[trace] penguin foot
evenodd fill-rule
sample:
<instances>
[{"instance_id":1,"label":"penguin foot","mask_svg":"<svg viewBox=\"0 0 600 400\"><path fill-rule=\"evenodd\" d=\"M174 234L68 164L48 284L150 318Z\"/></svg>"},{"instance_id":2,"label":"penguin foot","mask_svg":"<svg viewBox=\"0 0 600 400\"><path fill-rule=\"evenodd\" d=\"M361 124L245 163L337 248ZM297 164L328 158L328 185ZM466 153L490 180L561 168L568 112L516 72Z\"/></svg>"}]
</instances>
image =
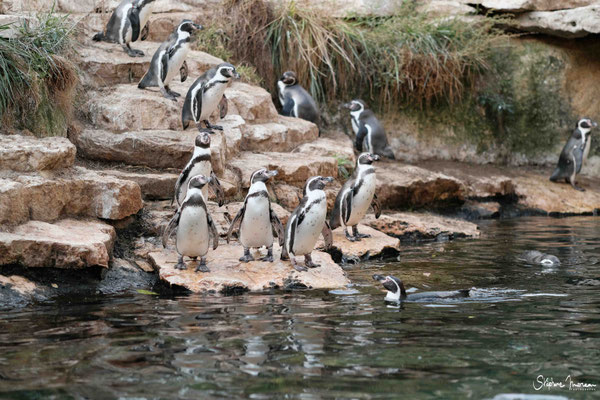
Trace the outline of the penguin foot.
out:
<instances>
[{"instance_id":1,"label":"penguin foot","mask_svg":"<svg viewBox=\"0 0 600 400\"><path fill-rule=\"evenodd\" d=\"M187 268L183 260L183 257L180 257L177 264L176 264L174 268L180 270L186 270Z\"/></svg>"},{"instance_id":2,"label":"penguin foot","mask_svg":"<svg viewBox=\"0 0 600 400\"><path fill-rule=\"evenodd\" d=\"M361 234L358 232L357 225L356 225L352 227L352 229L353 235L356 241L360 241L363 238L369 238L372 236L368 234Z\"/></svg>"},{"instance_id":3,"label":"penguin foot","mask_svg":"<svg viewBox=\"0 0 600 400\"><path fill-rule=\"evenodd\" d=\"M201 258L200 264L196 267L195 272L203 272L205 273L210 272L209 268L207 267L205 258Z\"/></svg>"},{"instance_id":4,"label":"penguin foot","mask_svg":"<svg viewBox=\"0 0 600 400\"><path fill-rule=\"evenodd\" d=\"M346 235L345 235L347 239L348 240L352 242L359 241L360 239L360 238L349 235L346 231Z\"/></svg>"},{"instance_id":5,"label":"penguin foot","mask_svg":"<svg viewBox=\"0 0 600 400\"><path fill-rule=\"evenodd\" d=\"M146 54L143 51L134 49L129 49L127 52L127 54L131 57L142 57Z\"/></svg>"},{"instance_id":6,"label":"penguin foot","mask_svg":"<svg viewBox=\"0 0 600 400\"><path fill-rule=\"evenodd\" d=\"M204 120L206 127L207 128L211 130L215 129L218 130L222 131L223 129L223 127L219 125L212 125L208 120Z\"/></svg>"},{"instance_id":7,"label":"penguin foot","mask_svg":"<svg viewBox=\"0 0 600 400\"><path fill-rule=\"evenodd\" d=\"M242 262L246 263L255 260L253 256L249 254L247 255L245 255L240 258L239 259L240 262Z\"/></svg>"},{"instance_id":8,"label":"penguin foot","mask_svg":"<svg viewBox=\"0 0 600 400\"><path fill-rule=\"evenodd\" d=\"M273 262L274 260L272 253L271 255L263 256L265 257L260 258L260 261L269 262Z\"/></svg>"},{"instance_id":9,"label":"penguin foot","mask_svg":"<svg viewBox=\"0 0 600 400\"><path fill-rule=\"evenodd\" d=\"M311 255L307 254L306 256L305 254L305 266L309 268L317 268L321 266L320 264L315 264L312 260Z\"/></svg>"},{"instance_id":10,"label":"penguin foot","mask_svg":"<svg viewBox=\"0 0 600 400\"><path fill-rule=\"evenodd\" d=\"M297 263L294 258L295 257L290 257L291 259L292 265L295 270L299 272L304 272L308 270L307 268L298 264Z\"/></svg>"},{"instance_id":11,"label":"penguin foot","mask_svg":"<svg viewBox=\"0 0 600 400\"><path fill-rule=\"evenodd\" d=\"M176 97L180 97L181 95L180 93L170 90L167 92L172 96Z\"/></svg>"},{"instance_id":12,"label":"penguin foot","mask_svg":"<svg viewBox=\"0 0 600 400\"><path fill-rule=\"evenodd\" d=\"M579 186L573 185L573 188L579 191L584 192L586 191L586 189Z\"/></svg>"},{"instance_id":13,"label":"penguin foot","mask_svg":"<svg viewBox=\"0 0 600 400\"><path fill-rule=\"evenodd\" d=\"M161 88L161 94L166 98L173 101L177 102L177 97L174 96L169 93L165 88Z\"/></svg>"},{"instance_id":14,"label":"penguin foot","mask_svg":"<svg viewBox=\"0 0 600 400\"><path fill-rule=\"evenodd\" d=\"M372 236L369 234L359 234L355 235L355 238L361 239L364 238L369 238Z\"/></svg>"}]
</instances>

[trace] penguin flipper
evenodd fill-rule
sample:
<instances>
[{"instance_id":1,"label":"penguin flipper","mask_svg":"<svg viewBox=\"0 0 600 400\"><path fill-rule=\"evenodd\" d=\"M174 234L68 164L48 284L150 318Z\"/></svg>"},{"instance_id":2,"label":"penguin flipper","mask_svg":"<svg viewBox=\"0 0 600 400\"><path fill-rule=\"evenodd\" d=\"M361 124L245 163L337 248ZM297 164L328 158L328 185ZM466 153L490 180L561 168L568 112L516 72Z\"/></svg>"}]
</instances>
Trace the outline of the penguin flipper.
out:
<instances>
[{"instance_id":1,"label":"penguin flipper","mask_svg":"<svg viewBox=\"0 0 600 400\"><path fill-rule=\"evenodd\" d=\"M168 240L173 233L173 232L178 226L181 214L180 209L178 209L174 216L171 219L166 227L163 232L162 239L162 244L165 249L166 249Z\"/></svg>"},{"instance_id":2,"label":"penguin flipper","mask_svg":"<svg viewBox=\"0 0 600 400\"><path fill-rule=\"evenodd\" d=\"M224 94L220 102L218 107L219 109L219 115L220 119L224 119L228 112L228 101L225 95L226 94Z\"/></svg>"},{"instance_id":3,"label":"penguin flipper","mask_svg":"<svg viewBox=\"0 0 600 400\"><path fill-rule=\"evenodd\" d=\"M285 116L289 116L294 117L292 113L294 105L294 101L291 97L287 97L283 105L282 112L281 114Z\"/></svg>"},{"instance_id":4,"label":"penguin flipper","mask_svg":"<svg viewBox=\"0 0 600 400\"><path fill-rule=\"evenodd\" d=\"M140 32L140 27L139 8L133 6L128 13L128 17L130 25L132 31L131 42L135 42L139 38ZM123 37L123 42L127 41ZM124 29L123 35L125 35L125 31Z\"/></svg>"},{"instance_id":5,"label":"penguin flipper","mask_svg":"<svg viewBox=\"0 0 600 400\"><path fill-rule=\"evenodd\" d=\"M240 225L242 221L243 215L245 214L246 200L243 205L238 212L231 223L227 233L227 235L226 240L229 245L231 235L236 228L236 225Z\"/></svg>"},{"instance_id":6,"label":"penguin flipper","mask_svg":"<svg viewBox=\"0 0 600 400\"><path fill-rule=\"evenodd\" d=\"M213 191L217 199L217 200L219 207L223 206L224 202L224 191L214 171L211 171L211 176L210 174L211 179L209 183L209 186Z\"/></svg>"},{"instance_id":7,"label":"penguin flipper","mask_svg":"<svg viewBox=\"0 0 600 400\"><path fill-rule=\"evenodd\" d=\"M359 129L356 135L355 144L356 149L360 152L364 151L363 150L363 142L366 137L367 133L368 135L368 130L364 124L359 124Z\"/></svg>"},{"instance_id":8,"label":"penguin flipper","mask_svg":"<svg viewBox=\"0 0 600 400\"><path fill-rule=\"evenodd\" d=\"M380 217L381 213L381 206L376 194L374 194L373 197L371 205L373 209L375 214L375 218L377 219Z\"/></svg>"},{"instance_id":9,"label":"penguin flipper","mask_svg":"<svg viewBox=\"0 0 600 400\"><path fill-rule=\"evenodd\" d=\"M184 182L189 174L190 166L188 165L182 171L179 176L176 182L174 192L173 198L171 202L171 207L175 201L178 205L180 205L179 198L179 192Z\"/></svg>"},{"instance_id":10,"label":"penguin flipper","mask_svg":"<svg viewBox=\"0 0 600 400\"><path fill-rule=\"evenodd\" d=\"M165 51L162 56L160 60L161 67L160 71L159 82L164 82L167 76L168 70L169 52Z\"/></svg>"},{"instance_id":11,"label":"penguin flipper","mask_svg":"<svg viewBox=\"0 0 600 400\"><path fill-rule=\"evenodd\" d=\"M325 249L330 249L332 246L333 242L333 238L332 231L327 221L325 221L323 228L321 233L322 233L325 245Z\"/></svg>"},{"instance_id":12,"label":"penguin flipper","mask_svg":"<svg viewBox=\"0 0 600 400\"><path fill-rule=\"evenodd\" d=\"M279 245L283 247L284 241L284 233L283 226L280 220L276 214L273 211L271 207L269 207L270 220L272 228L278 238Z\"/></svg>"},{"instance_id":13,"label":"penguin flipper","mask_svg":"<svg viewBox=\"0 0 600 400\"><path fill-rule=\"evenodd\" d=\"M215 224L211 216L210 216L207 211L206 215L207 217L207 222L210 232L211 237L212 235L213 243L213 250L217 249L219 240L219 236L216 225Z\"/></svg>"}]
</instances>

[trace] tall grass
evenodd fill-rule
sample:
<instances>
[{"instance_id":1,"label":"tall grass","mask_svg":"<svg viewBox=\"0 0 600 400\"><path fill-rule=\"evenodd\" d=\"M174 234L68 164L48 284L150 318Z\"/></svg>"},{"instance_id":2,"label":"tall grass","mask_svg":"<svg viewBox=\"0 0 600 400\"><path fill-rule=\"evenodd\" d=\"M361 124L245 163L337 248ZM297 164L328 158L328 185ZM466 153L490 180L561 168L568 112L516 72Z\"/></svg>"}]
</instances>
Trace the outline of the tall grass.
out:
<instances>
[{"instance_id":1,"label":"tall grass","mask_svg":"<svg viewBox=\"0 0 600 400\"><path fill-rule=\"evenodd\" d=\"M9 38L0 36L0 118L3 124L20 129L27 129L39 136L65 135L67 124L71 114L73 92L78 81L77 73L74 66L66 57L72 47L71 34L73 27L65 17L56 16L52 11L46 14L38 15L34 22L26 20L16 27L16 36ZM6 31L14 26L2 25L0 31Z\"/></svg>"}]
</instances>

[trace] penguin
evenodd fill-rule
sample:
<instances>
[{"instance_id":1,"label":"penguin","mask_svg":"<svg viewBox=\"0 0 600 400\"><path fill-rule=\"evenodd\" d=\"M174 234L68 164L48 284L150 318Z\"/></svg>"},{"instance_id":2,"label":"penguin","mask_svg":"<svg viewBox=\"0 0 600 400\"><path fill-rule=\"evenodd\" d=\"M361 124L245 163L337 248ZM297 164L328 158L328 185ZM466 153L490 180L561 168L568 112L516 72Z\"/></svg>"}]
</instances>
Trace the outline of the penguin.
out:
<instances>
[{"instance_id":1,"label":"penguin","mask_svg":"<svg viewBox=\"0 0 600 400\"><path fill-rule=\"evenodd\" d=\"M383 127L372 111L368 109L366 103L358 98L349 103L343 104L343 107L350 110L351 120L353 130L356 136L355 143L356 149L360 152L370 152L395 161L394 153L388 143L387 136Z\"/></svg>"},{"instance_id":2,"label":"penguin","mask_svg":"<svg viewBox=\"0 0 600 400\"><path fill-rule=\"evenodd\" d=\"M535 250L530 250L522 253L518 258L518 260L526 262L530 264L549 265L560 265L561 263L559 259L555 256L550 254L546 254Z\"/></svg>"},{"instance_id":3,"label":"penguin","mask_svg":"<svg viewBox=\"0 0 600 400\"><path fill-rule=\"evenodd\" d=\"M292 71L285 72L277 83L279 94L279 98L282 108L281 115L288 116L304 119L314 123L318 125L320 118L320 113L316 103L312 97L297 81L296 74Z\"/></svg>"},{"instance_id":4,"label":"penguin","mask_svg":"<svg viewBox=\"0 0 600 400\"><path fill-rule=\"evenodd\" d=\"M344 226L344 231L346 238L350 241L359 241L363 238L368 238L370 235L358 233L357 226L365 215L369 207L372 205L375 212L375 217L378 219L381 213L381 208L375 192L376 184L375 170L371 163L379 160L379 155L367 153L362 153L357 159L355 168L353 174L345 183L340 190L336 197L330 221L330 226L332 230L340 226ZM347 229L348 226L352 226L353 236L350 236Z\"/></svg>"},{"instance_id":5,"label":"penguin","mask_svg":"<svg viewBox=\"0 0 600 400\"><path fill-rule=\"evenodd\" d=\"M144 52L140 50L135 50L130 47L130 42L136 42L138 39L145 40L148 34L148 20L152 12L152 8L154 0L123 0L114 10L104 32L98 32L93 37L93 41L106 41L120 44L128 55L132 57L140 57L144 56Z\"/></svg>"},{"instance_id":6,"label":"penguin","mask_svg":"<svg viewBox=\"0 0 600 400\"><path fill-rule=\"evenodd\" d=\"M222 126L213 125L207 120L219 106L220 112L220 117L223 119L227 112L227 101L224 92L229 85L231 79L237 79L241 77L233 65L228 63L222 63L217 66L209 70L198 78L191 86L188 90L182 110L182 123L184 130L188 128L190 121L196 122L198 128L201 129L200 123L204 122L208 130L214 129L223 130Z\"/></svg>"},{"instance_id":7,"label":"penguin","mask_svg":"<svg viewBox=\"0 0 600 400\"><path fill-rule=\"evenodd\" d=\"M575 129L563 149L559 157L558 164L549 181L556 182L561 179L571 184L573 188L579 191L585 191L585 189L576 185L576 176L581 170L583 164L587 159L591 144L590 132L592 128L597 127L597 123L588 118L584 118L579 120Z\"/></svg>"},{"instance_id":8,"label":"penguin","mask_svg":"<svg viewBox=\"0 0 600 400\"><path fill-rule=\"evenodd\" d=\"M211 178L202 175L198 175L189 180L187 194L185 199L166 227L162 239L162 245L166 248L168 239L176 229L176 246L179 257L175 269L185 270L187 268L183 260L184 256L190 257L195 261L197 257L201 257L201 261L194 272L211 272L206 264L206 254L208 253L211 236L213 243L213 250L217 249L219 237L216 226L208 212L205 200L202 191L203 187L210 182Z\"/></svg>"},{"instance_id":9,"label":"penguin","mask_svg":"<svg viewBox=\"0 0 600 400\"><path fill-rule=\"evenodd\" d=\"M464 298L469 296L470 289L465 289L454 291L420 292L422 293L407 294L403 282L398 278L391 275L385 276L374 274L372 279L379 281L387 291L385 301L393 302L412 301L431 301L443 299Z\"/></svg>"},{"instance_id":10,"label":"penguin","mask_svg":"<svg viewBox=\"0 0 600 400\"><path fill-rule=\"evenodd\" d=\"M169 89L169 84L178 72L183 83L187 78L187 66L185 59L190 50L190 43L192 34L197 30L204 29L201 25L194 23L190 20L183 20L165 42L162 43L153 56L150 64L149 69L139 82L138 88L143 89L150 87L159 87L163 96L171 100L176 101L180 94Z\"/></svg>"},{"instance_id":11,"label":"penguin","mask_svg":"<svg viewBox=\"0 0 600 400\"><path fill-rule=\"evenodd\" d=\"M327 208L327 201L325 192L323 190L325 185L333 181L333 177L326 177L316 176L308 179L304 188L304 195L299 205L290 216L286 225L284 245L281 256L281 260L288 260L291 252L294 256L304 255L305 259L305 267L298 265L293 257L291 257L292 264L297 271L305 271L309 268L316 268L321 266L312 262L311 253L315 245L320 234L322 234L324 239L326 248L330 248L332 244L332 232L326 220Z\"/></svg>"},{"instance_id":12,"label":"penguin","mask_svg":"<svg viewBox=\"0 0 600 400\"><path fill-rule=\"evenodd\" d=\"M231 234L237 225L239 225L239 240L244 248L244 255L239 259L242 263L255 260L250 253L250 248L259 248L266 245L268 251L266 256L260 259L262 261L273 262L273 231L279 239L279 245L283 246L284 233L282 223L272 209L266 186L266 182L272 177L277 175L277 170L270 171L265 168L261 168L253 173L250 180L251 184L250 188L243 205L233 220L227 233L227 243L229 243Z\"/></svg>"},{"instance_id":13,"label":"penguin","mask_svg":"<svg viewBox=\"0 0 600 400\"><path fill-rule=\"evenodd\" d=\"M199 175L203 175L211 178L208 185L202 188L204 199L208 199L208 187L210 187L215 193L219 206L224 205L224 192L217 177L212 169L210 144L211 142L210 135L206 132L202 132L196 136L193 155L179 176L175 186L173 201L176 201L179 207L186 198L188 183L192 177Z\"/></svg>"}]
</instances>

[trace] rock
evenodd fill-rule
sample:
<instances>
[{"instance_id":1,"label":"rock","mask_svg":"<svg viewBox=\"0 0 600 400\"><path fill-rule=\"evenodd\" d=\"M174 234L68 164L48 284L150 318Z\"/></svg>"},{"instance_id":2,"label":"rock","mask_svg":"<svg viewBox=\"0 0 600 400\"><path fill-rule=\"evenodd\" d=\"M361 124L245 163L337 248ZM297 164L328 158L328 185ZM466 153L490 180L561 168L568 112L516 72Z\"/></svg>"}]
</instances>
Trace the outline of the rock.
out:
<instances>
[{"instance_id":1,"label":"rock","mask_svg":"<svg viewBox=\"0 0 600 400\"><path fill-rule=\"evenodd\" d=\"M45 300L48 295L47 290L33 282L21 276L15 275L5 276L7 275L0 275L0 309L11 309L17 307L23 306L33 301L38 301Z\"/></svg>"},{"instance_id":2,"label":"rock","mask_svg":"<svg viewBox=\"0 0 600 400\"><path fill-rule=\"evenodd\" d=\"M466 0L467 3L482 6L487 9L492 9L496 11L515 13L520 13L530 11L548 11L570 9L591 5L596 3L596 0Z\"/></svg>"},{"instance_id":3,"label":"rock","mask_svg":"<svg viewBox=\"0 0 600 400\"><path fill-rule=\"evenodd\" d=\"M0 15L0 26L6 27L0 33L0 37L5 38L15 38L19 32L19 28L23 23L27 22L31 19L29 16L7 15ZM4 3L0 2L0 14L1 14L7 11L3 9L3 4Z\"/></svg>"},{"instance_id":4,"label":"rock","mask_svg":"<svg viewBox=\"0 0 600 400\"><path fill-rule=\"evenodd\" d=\"M300 4L309 6L323 13L336 17L357 17L373 16L382 17L394 15L397 11L398 3L394 1L353 0L337 1L332 2L328 1L308 0L300 0Z\"/></svg>"},{"instance_id":5,"label":"rock","mask_svg":"<svg viewBox=\"0 0 600 400\"><path fill-rule=\"evenodd\" d=\"M376 166L377 184L377 195L382 207L395 209L429 207L455 203L462 201L464 194L459 181L453 177L414 166L395 163L380 163Z\"/></svg>"},{"instance_id":6,"label":"rock","mask_svg":"<svg viewBox=\"0 0 600 400\"><path fill-rule=\"evenodd\" d=\"M47 172L42 175L37 173L0 173L0 225L16 225L32 219L50 222L66 216L90 216L104 219L119 220L136 213L142 208L141 192L139 185L133 182L100 175L92 171L79 167L73 167L57 171Z\"/></svg>"},{"instance_id":7,"label":"rock","mask_svg":"<svg viewBox=\"0 0 600 400\"><path fill-rule=\"evenodd\" d=\"M132 44L133 48L144 51L145 55L141 57L129 57L118 44L102 42L94 42L88 39L80 51L79 67L85 74L82 81L85 85L97 87L108 86L119 84L136 84L132 87L137 90L137 84L149 68L150 61L154 53L160 44L155 42L136 42ZM186 60L189 71L188 79L185 83L186 91L196 78L209 69L224 61L201 51L190 51ZM176 77L173 83L179 83L179 78Z\"/></svg>"},{"instance_id":8,"label":"rock","mask_svg":"<svg viewBox=\"0 0 600 400\"><path fill-rule=\"evenodd\" d=\"M600 4L559 11L541 11L531 12L520 15L515 18L515 28L527 32L545 33L544 34L565 38L579 38L584 37L590 34L596 34L600 33Z\"/></svg>"},{"instance_id":9,"label":"rock","mask_svg":"<svg viewBox=\"0 0 600 400\"><path fill-rule=\"evenodd\" d=\"M316 125L308 121L300 119L281 116L275 116L276 122L270 122L259 124L247 124L242 127L242 138L241 149L247 151L266 151L289 152L297 146L317 139L318 135L318 129Z\"/></svg>"},{"instance_id":10,"label":"rock","mask_svg":"<svg viewBox=\"0 0 600 400\"><path fill-rule=\"evenodd\" d=\"M457 0L435 0L431 1L425 1L417 8L419 12L425 13L429 17L440 18L438 17L458 16L467 15L476 13L477 10L464 2Z\"/></svg>"},{"instance_id":11,"label":"rock","mask_svg":"<svg viewBox=\"0 0 600 400\"><path fill-rule=\"evenodd\" d=\"M375 219L374 215L368 213L363 222L371 227L403 241L428 240L448 240L458 238L476 238L480 236L480 232L476 224L462 220L440 216L428 213L388 213L384 212L379 219Z\"/></svg>"},{"instance_id":12,"label":"rock","mask_svg":"<svg viewBox=\"0 0 600 400\"><path fill-rule=\"evenodd\" d=\"M19 135L0 135L0 169L6 169L24 172L64 168L73 165L75 159L76 149L74 145L66 138L58 137L39 138Z\"/></svg>"},{"instance_id":13,"label":"rock","mask_svg":"<svg viewBox=\"0 0 600 400\"><path fill-rule=\"evenodd\" d=\"M461 207L459 213L461 218L472 219L482 219L499 218L502 210L502 206L498 202L494 201L490 201L482 202L471 200L467 200Z\"/></svg>"},{"instance_id":14,"label":"rock","mask_svg":"<svg viewBox=\"0 0 600 400\"><path fill-rule=\"evenodd\" d=\"M179 175L171 173L143 173L118 170L103 170L97 172L101 175L106 175L113 176L119 179L133 181L137 183L140 187L143 197L150 200L163 200L173 198L175 185Z\"/></svg>"},{"instance_id":15,"label":"rock","mask_svg":"<svg viewBox=\"0 0 600 400\"><path fill-rule=\"evenodd\" d=\"M282 205L286 209L290 211L294 210L299 204L302 197L302 189L299 187L286 184L275 184L273 187L274 192L278 203Z\"/></svg>"},{"instance_id":16,"label":"rock","mask_svg":"<svg viewBox=\"0 0 600 400\"><path fill-rule=\"evenodd\" d=\"M321 156L334 157L341 163L342 161L347 160L347 167L350 173L351 173L354 167L356 160L354 153L353 144L352 140L347 135L337 135L331 138L327 137L320 137L308 143L302 144L295 149L294 152Z\"/></svg>"},{"instance_id":17,"label":"rock","mask_svg":"<svg viewBox=\"0 0 600 400\"><path fill-rule=\"evenodd\" d=\"M368 226L359 224L358 229L360 234L370 234L371 238L364 238L359 241L352 242L347 239L341 227L333 230L333 252L340 252L344 255L339 258L334 255L334 259L338 262L344 257L353 260L359 259L364 260L382 255L397 254L400 246L400 241ZM316 247L321 249L325 246L322 237L317 243Z\"/></svg>"},{"instance_id":18,"label":"rock","mask_svg":"<svg viewBox=\"0 0 600 400\"><path fill-rule=\"evenodd\" d=\"M169 12L163 11L158 7L159 3L155 4L153 13L149 20L149 32L147 40L155 42L163 42L174 30L183 19L188 19L201 24L205 23L203 12L195 12L193 8L179 2L177 3L184 8L190 8L184 12ZM198 35L203 35L201 31Z\"/></svg>"},{"instance_id":19,"label":"rock","mask_svg":"<svg viewBox=\"0 0 600 400\"><path fill-rule=\"evenodd\" d=\"M152 289L158 278L156 274L145 272L137 267L132 262L122 259L114 259L111 263L109 268L103 272L102 279L98 286L99 293L110 294L129 292L139 289Z\"/></svg>"},{"instance_id":20,"label":"rock","mask_svg":"<svg viewBox=\"0 0 600 400\"><path fill-rule=\"evenodd\" d=\"M270 152L260 153L242 152L239 157L228 162L228 165L240 176L243 188L248 188L251 173L260 168L277 169L279 173L274 180L273 184L286 183L299 187L303 187L308 178L316 175L337 177L337 163L332 157L310 156L305 154L285 153Z\"/></svg>"},{"instance_id":21,"label":"rock","mask_svg":"<svg viewBox=\"0 0 600 400\"><path fill-rule=\"evenodd\" d=\"M245 121L258 123L271 121L279 116L272 100L271 95L264 89L258 86L255 86L241 82L232 82L225 92L228 102L229 114L239 114Z\"/></svg>"},{"instance_id":22,"label":"rock","mask_svg":"<svg viewBox=\"0 0 600 400\"><path fill-rule=\"evenodd\" d=\"M116 236L114 228L100 221L84 221L69 219L65 219L52 224L40 221L30 221L7 232L0 232L0 265L18 264L30 267L79 268L94 266L108 267L108 263Z\"/></svg>"},{"instance_id":23,"label":"rock","mask_svg":"<svg viewBox=\"0 0 600 400\"><path fill-rule=\"evenodd\" d=\"M177 254L174 250L156 251L148 254L151 261L159 271L160 279L172 285L183 287L193 292L203 292L212 291L227 293L240 290L261 291L276 288L292 288L305 287L315 289L343 288L350 283L341 267L334 263L328 254L317 251L313 252L313 260L322 266L305 272L298 272L294 269L289 261L281 261L278 248L274 253L275 262L271 263L258 261L247 263L240 263L237 259L243 255L243 250L242 246L226 245L221 245L214 251L209 251L207 258L207 263L211 273L194 273L196 263L192 261L186 261L188 269L183 271L173 269L177 261Z\"/></svg>"}]
</instances>

